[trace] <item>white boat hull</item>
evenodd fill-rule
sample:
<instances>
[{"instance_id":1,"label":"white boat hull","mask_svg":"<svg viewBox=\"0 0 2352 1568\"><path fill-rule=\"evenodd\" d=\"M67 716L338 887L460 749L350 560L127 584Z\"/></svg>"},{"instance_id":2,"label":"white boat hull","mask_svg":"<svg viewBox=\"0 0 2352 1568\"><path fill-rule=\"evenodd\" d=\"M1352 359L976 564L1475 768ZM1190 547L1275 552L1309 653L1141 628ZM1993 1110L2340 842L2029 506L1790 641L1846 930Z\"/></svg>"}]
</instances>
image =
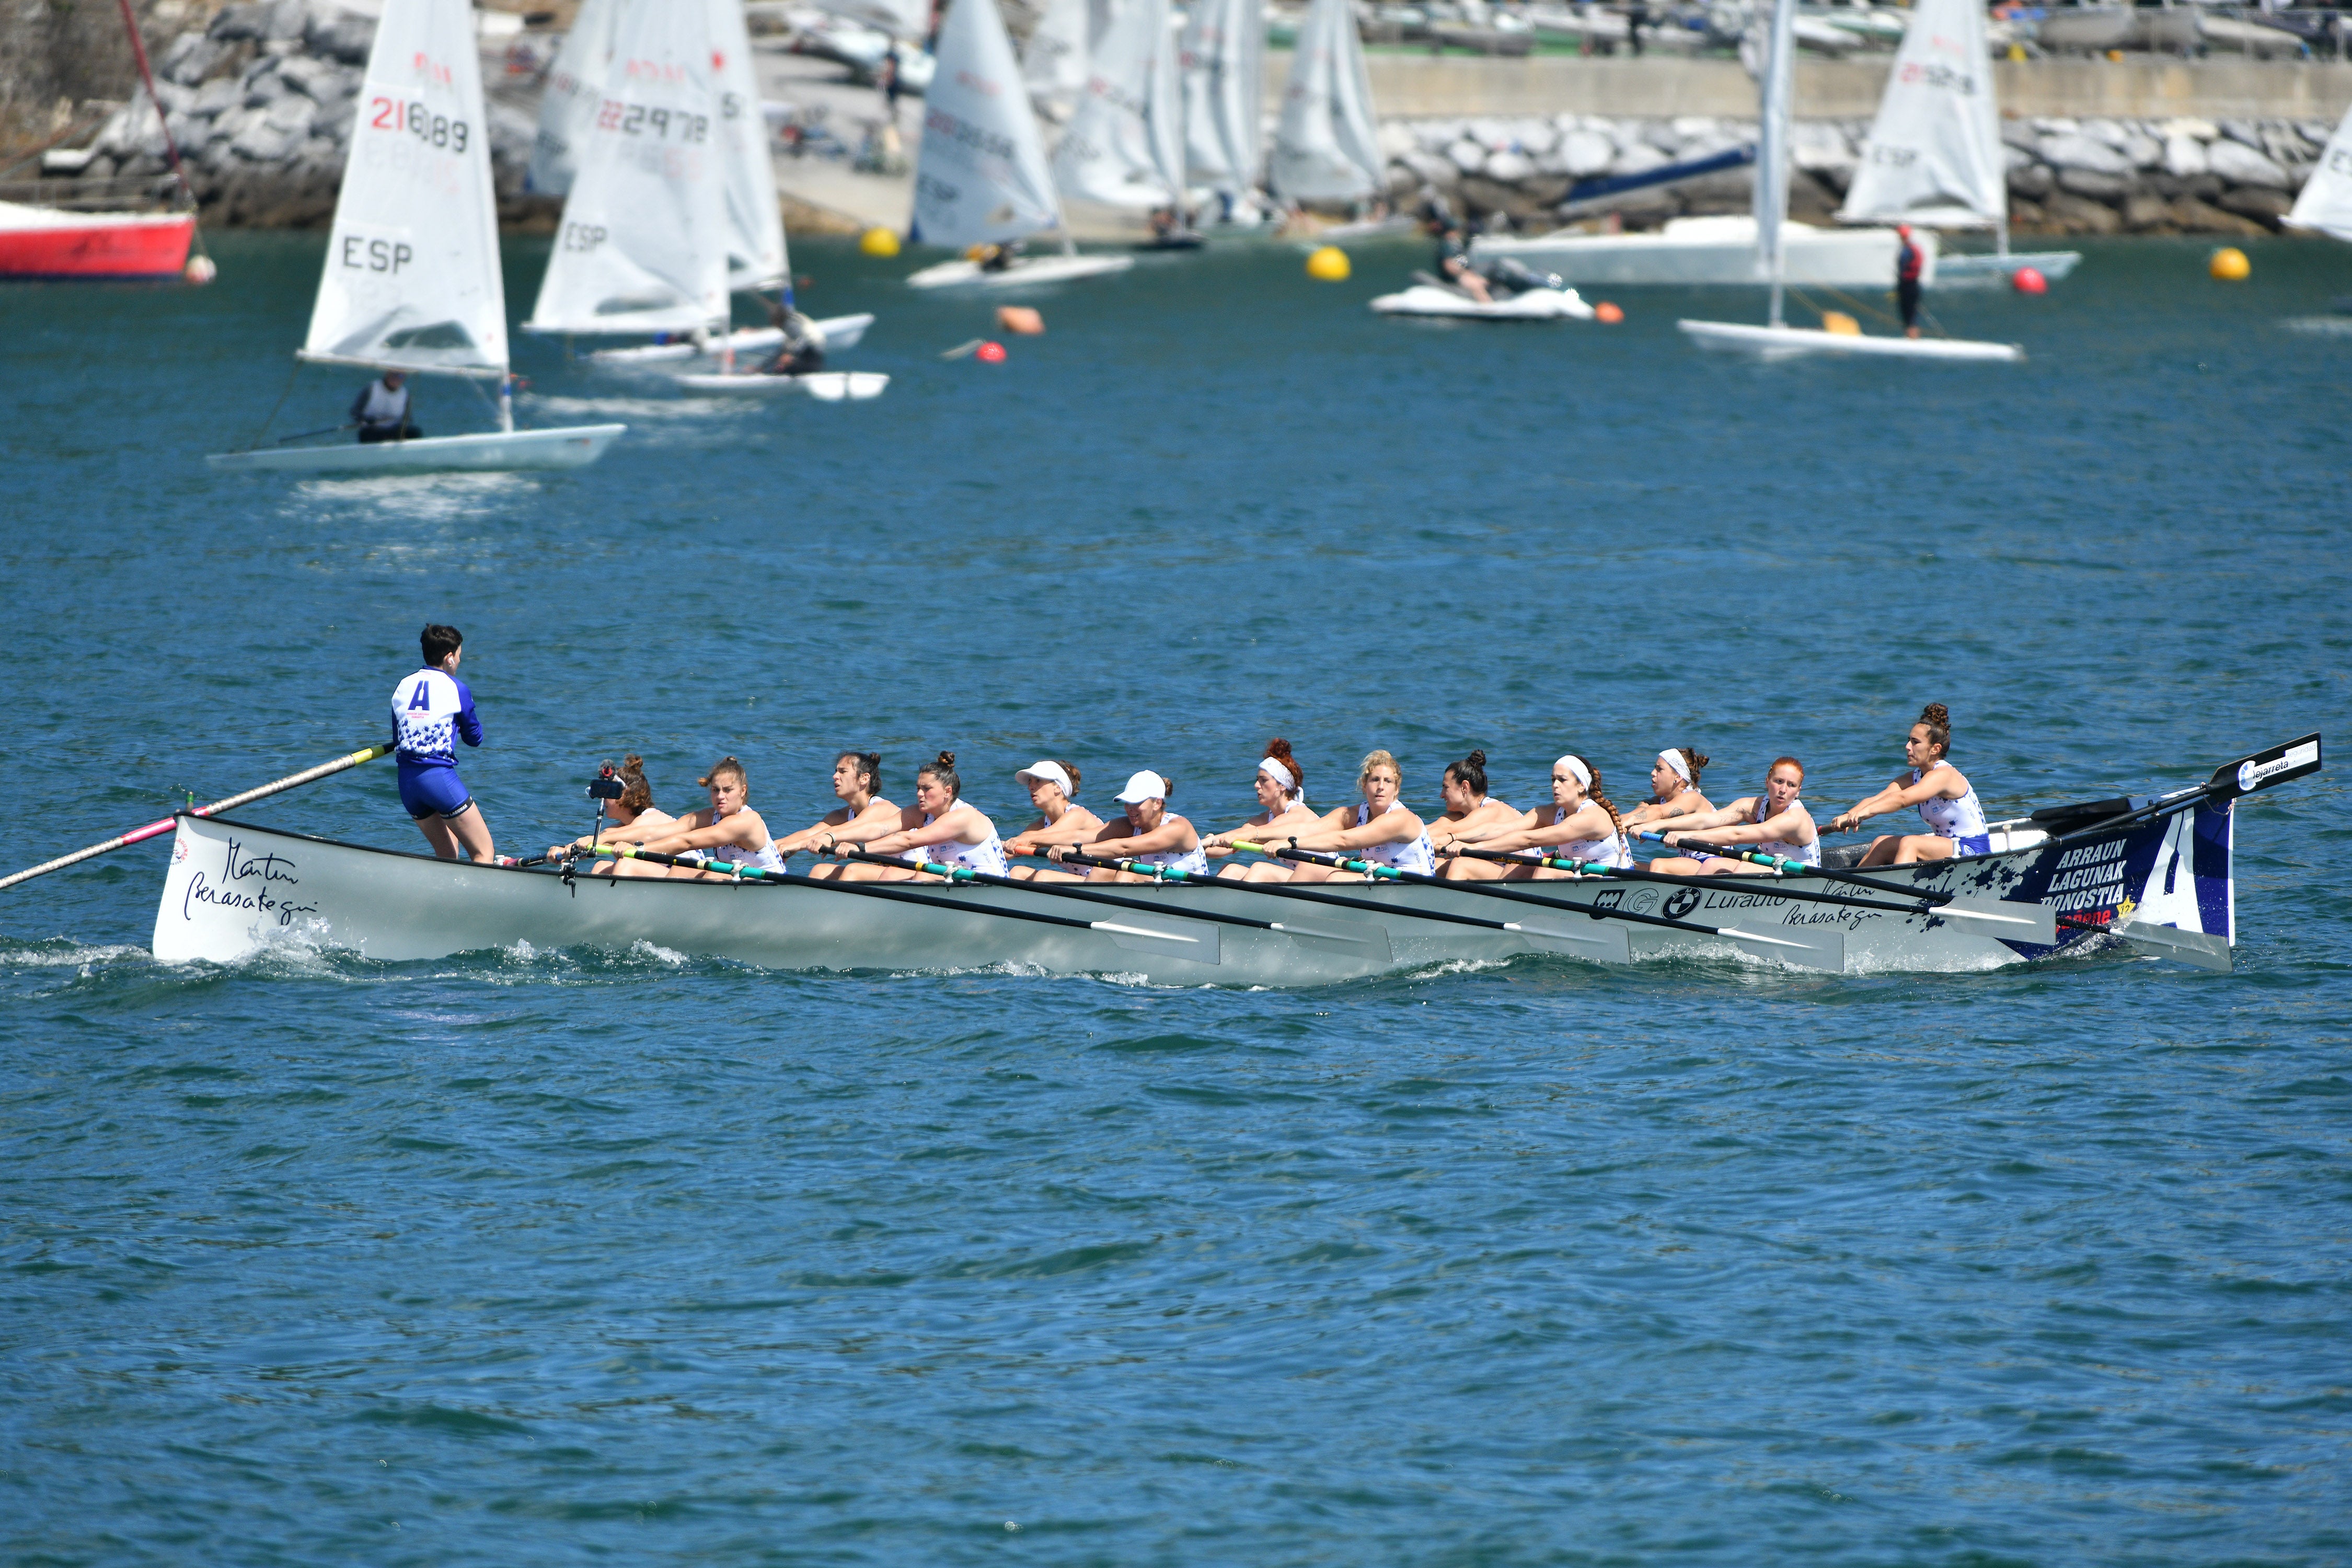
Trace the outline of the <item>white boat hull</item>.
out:
<instances>
[{"instance_id":1,"label":"white boat hull","mask_svg":"<svg viewBox=\"0 0 2352 1568\"><path fill-rule=\"evenodd\" d=\"M1700 347L1713 351L1746 353L1770 360L1827 354L1894 359L2003 363L2022 361L2025 353L2019 345L1950 339L1878 337L1790 327L1774 327L1684 320L1676 325Z\"/></svg>"},{"instance_id":2,"label":"white boat hull","mask_svg":"<svg viewBox=\"0 0 2352 1568\"><path fill-rule=\"evenodd\" d=\"M697 393L732 396L774 396L801 395L829 402L871 399L881 395L891 379L887 374L821 372L794 375L740 372L732 374L680 374L675 378L680 388Z\"/></svg>"},{"instance_id":3,"label":"white boat hull","mask_svg":"<svg viewBox=\"0 0 2352 1568\"><path fill-rule=\"evenodd\" d=\"M2228 810L2201 807L2081 845L2057 845L2035 831L1998 837L1993 855L1879 872L1892 899L1907 890L1949 892L1968 900L1930 915L1789 900L1761 879L1727 877L1685 888L1590 879L1537 883L1529 890L1591 909L1701 922L1738 931L1732 939L1423 886L1349 884L1328 890L1381 906L1369 911L1215 887L1136 885L1113 889L1165 911L1140 911L1021 889L923 883L916 892L956 908L833 891L798 879L781 884L610 878L447 861L182 814L153 929L153 955L163 963L236 963L280 946L345 951L383 962L437 959L466 952L651 944L671 952L792 970L1025 969L1055 973L1129 973L1166 984L1300 985L1442 965L1545 954L1617 963L1658 956L1783 961L1819 970L1982 970L2041 956L2082 938L2050 924L2055 910L2213 934L2225 960L2231 930ZM1113 922L1115 931L1034 923L992 910ZM1495 931L1430 918L1448 914L1517 922L1520 931ZM1201 914L1284 923L1288 932L1217 924ZM1808 889L1853 894L1850 887L1807 881Z\"/></svg>"},{"instance_id":4,"label":"white boat hull","mask_svg":"<svg viewBox=\"0 0 2352 1568\"><path fill-rule=\"evenodd\" d=\"M2005 255L1947 252L1941 256L1932 287L1942 289L2007 287L2016 272L2029 266L2041 273L2046 280L2055 283L2068 276L2081 259L2081 252L2014 252Z\"/></svg>"},{"instance_id":5,"label":"white boat hull","mask_svg":"<svg viewBox=\"0 0 2352 1568\"><path fill-rule=\"evenodd\" d=\"M962 286L1004 288L1057 283L1129 270L1135 264L1132 256L1051 255L1018 258L1003 270L986 270L972 261L959 258L923 268L907 278L909 287L929 289Z\"/></svg>"},{"instance_id":6,"label":"white boat hull","mask_svg":"<svg viewBox=\"0 0 2352 1568\"><path fill-rule=\"evenodd\" d=\"M1471 244L1474 258L1513 258L1539 272L1555 273L1571 285L1763 285L1756 253L1756 223L1751 216L1675 218L1657 233L1605 235L1563 233L1528 238L1479 237ZM1899 241L1890 228L1825 229L1791 222L1784 226L1787 281L1791 285L1885 289L1893 286ZM1938 263L1935 236L1924 230L1914 233L1923 255L1922 285L1933 286Z\"/></svg>"},{"instance_id":7,"label":"white boat hull","mask_svg":"<svg viewBox=\"0 0 2352 1568\"><path fill-rule=\"evenodd\" d=\"M728 350L739 355L773 352L783 341L781 328L745 328L730 333L725 341L712 340L700 346L689 340L594 351L588 357L593 363L610 366L675 363L699 357L716 358ZM871 312L814 320L827 352L844 351L856 347L876 318Z\"/></svg>"},{"instance_id":8,"label":"white boat hull","mask_svg":"<svg viewBox=\"0 0 2352 1568\"><path fill-rule=\"evenodd\" d=\"M1399 292L1377 297L1370 301L1370 309L1381 314L1501 321L1532 321L1591 319L1594 313L1575 289L1536 289L1483 304L1456 289L1421 283Z\"/></svg>"},{"instance_id":9,"label":"white boat hull","mask_svg":"<svg viewBox=\"0 0 2352 1568\"><path fill-rule=\"evenodd\" d=\"M622 423L546 429L502 432L362 444L280 447L208 456L206 462L215 469L326 474L406 473L437 471L499 471L573 468L595 462L628 427Z\"/></svg>"}]
</instances>

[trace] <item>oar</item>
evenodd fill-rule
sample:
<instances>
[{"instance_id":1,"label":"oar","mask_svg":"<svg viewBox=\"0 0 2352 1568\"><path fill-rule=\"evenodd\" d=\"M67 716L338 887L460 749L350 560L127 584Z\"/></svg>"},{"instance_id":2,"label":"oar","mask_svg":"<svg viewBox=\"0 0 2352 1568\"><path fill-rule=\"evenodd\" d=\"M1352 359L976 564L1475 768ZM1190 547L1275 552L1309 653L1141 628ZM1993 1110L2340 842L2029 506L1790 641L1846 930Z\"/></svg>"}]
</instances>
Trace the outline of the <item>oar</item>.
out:
<instances>
[{"instance_id":1,"label":"oar","mask_svg":"<svg viewBox=\"0 0 2352 1568\"><path fill-rule=\"evenodd\" d=\"M1119 870L1143 876L1155 882L1185 884L1297 899L1307 902L1357 908L1386 915L1395 913L1386 906L1358 900L1323 899L1296 890L1272 888L1129 858L1102 858L1085 854L1074 848L1066 848L1059 859L1041 854L1033 857L1065 868L1073 865ZM1360 928L1360 935L1285 922L1286 931L1309 938L1345 942L1360 948L1360 956L1384 966L1393 961L1386 926L1370 923Z\"/></svg>"},{"instance_id":2,"label":"oar","mask_svg":"<svg viewBox=\"0 0 2352 1568\"><path fill-rule=\"evenodd\" d=\"M1802 941L1767 935L1727 926L1717 927L1678 919L1610 909L1403 870L1357 858L1294 848L1278 852L1282 857L1366 874L1371 879L1432 885L1449 890L1576 912L1595 920L1612 920L1711 935L1739 944L1791 950L1791 954L1759 954L1762 956L1788 956L1790 963L1841 973L1843 967L1843 933L1811 934ZM1274 854L1259 846L1237 843L1235 847Z\"/></svg>"},{"instance_id":3,"label":"oar","mask_svg":"<svg viewBox=\"0 0 2352 1568\"><path fill-rule=\"evenodd\" d=\"M1194 910L1175 910L1163 905L1075 886L1061 885L982 872L973 868L924 861L916 868L951 881L1002 887L1044 895L1076 899L1080 901L1131 909L1157 915L1272 931L1286 935L1365 945L1365 938L1322 931L1309 931L1278 922ZM908 861L852 848L845 858L870 863L906 867Z\"/></svg>"},{"instance_id":4,"label":"oar","mask_svg":"<svg viewBox=\"0 0 2352 1568\"><path fill-rule=\"evenodd\" d=\"M1085 929L1108 934L1122 947L1139 942L1171 944L1179 955L1215 963L1214 955L1200 958L1203 944L1199 938L1110 921L1091 921L933 897L885 885L815 878L709 858L697 858L655 852L626 845L599 845L592 850L581 849L573 858L628 858L710 871L746 881L811 888L851 895L893 900L904 903L1071 929ZM1145 947L1140 951L1167 951L1163 948Z\"/></svg>"},{"instance_id":5,"label":"oar","mask_svg":"<svg viewBox=\"0 0 2352 1568\"><path fill-rule=\"evenodd\" d=\"M359 751L185 813L194 816L207 816L317 780L386 754L394 749L390 744L382 744ZM173 827L175 817L167 817L108 840L0 879L1 889L101 854L159 836Z\"/></svg>"}]
</instances>

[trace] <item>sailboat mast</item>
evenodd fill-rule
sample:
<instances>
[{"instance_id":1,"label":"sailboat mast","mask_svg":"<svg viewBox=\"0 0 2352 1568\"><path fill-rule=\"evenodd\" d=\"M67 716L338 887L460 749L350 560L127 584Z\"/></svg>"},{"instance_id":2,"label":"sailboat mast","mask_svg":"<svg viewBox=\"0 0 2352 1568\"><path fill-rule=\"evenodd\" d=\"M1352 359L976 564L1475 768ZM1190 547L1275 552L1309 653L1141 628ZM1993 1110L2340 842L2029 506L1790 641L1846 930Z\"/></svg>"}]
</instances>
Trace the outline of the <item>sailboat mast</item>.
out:
<instances>
[{"instance_id":1,"label":"sailboat mast","mask_svg":"<svg viewBox=\"0 0 2352 1568\"><path fill-rule=\"evenodd\" d=\"M1785 253L1784 227L1788 200L1790 159L1790 126L1792 89L1793 25L1797 0L1774 0L1761 91L1755 205L1760 264L1766 271L1771 287L1768 323L1774 328L1784 326Z\"/></svg>"}]
</instances>

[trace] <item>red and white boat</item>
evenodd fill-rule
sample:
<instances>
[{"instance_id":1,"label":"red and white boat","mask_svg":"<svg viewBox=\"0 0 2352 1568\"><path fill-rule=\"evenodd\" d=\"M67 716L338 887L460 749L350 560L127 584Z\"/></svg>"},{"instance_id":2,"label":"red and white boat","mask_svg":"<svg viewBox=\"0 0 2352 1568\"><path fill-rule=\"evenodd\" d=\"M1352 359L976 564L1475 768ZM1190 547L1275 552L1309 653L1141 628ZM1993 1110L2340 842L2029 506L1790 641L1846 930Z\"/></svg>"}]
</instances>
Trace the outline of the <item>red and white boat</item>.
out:
<instances>
[{"instance_id":1,"label":"red and white boat","mask_svg":"<svg viewBox=\"0 0 2352 1568\"><path fill-rule=\"evenodd\" d=\"M188 212L81 212L0 201L0 279L178 279L184 275L194 230L194 215Z\"/></svg>"}]
</instances>

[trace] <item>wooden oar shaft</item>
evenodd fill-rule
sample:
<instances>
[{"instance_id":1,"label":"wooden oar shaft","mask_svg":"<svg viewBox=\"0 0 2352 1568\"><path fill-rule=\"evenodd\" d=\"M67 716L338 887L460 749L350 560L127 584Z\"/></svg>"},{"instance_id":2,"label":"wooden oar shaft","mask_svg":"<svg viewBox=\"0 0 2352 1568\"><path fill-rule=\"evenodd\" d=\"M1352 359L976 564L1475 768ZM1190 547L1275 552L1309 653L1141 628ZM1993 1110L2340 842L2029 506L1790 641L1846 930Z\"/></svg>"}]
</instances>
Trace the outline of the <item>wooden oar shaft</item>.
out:
<instances>
[{"instance_id":1,"label":"wooden oar shaft","mask_svg":"<svg viewBox=\"0 0 2352 1568\"><path fill-rule=\"evenodd\" d=\"M387 754L393 748L387 743L359 751L187 812L187 816L206 816L309 783ZM176 818L168 816L108 840L0 879L1 889L124 847L150 839L172 829Z\"/></svg>"}]
</instances>

